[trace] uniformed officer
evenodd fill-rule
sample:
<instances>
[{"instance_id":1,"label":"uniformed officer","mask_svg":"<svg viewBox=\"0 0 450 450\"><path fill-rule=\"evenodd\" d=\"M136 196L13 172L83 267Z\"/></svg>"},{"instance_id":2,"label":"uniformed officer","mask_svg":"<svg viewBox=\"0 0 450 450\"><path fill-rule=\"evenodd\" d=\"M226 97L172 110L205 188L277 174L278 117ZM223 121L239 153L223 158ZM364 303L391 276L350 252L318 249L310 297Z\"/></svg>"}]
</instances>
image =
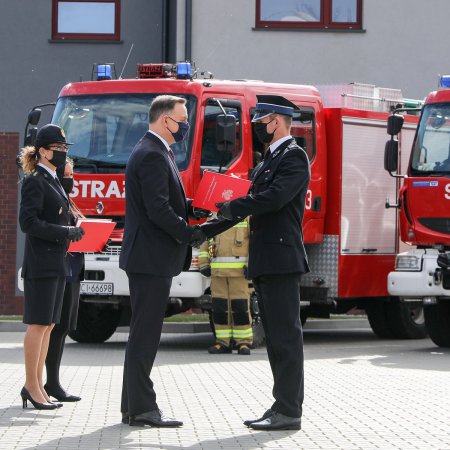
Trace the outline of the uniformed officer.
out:
<instances>
[{"instance_id":1,"label":"uniformed officer","mask_svg":"<svg viewBox=\"0 0 450 450\"><path fill-rule=\"evenodd\" d=\"M216 344L207 349L210 354L232 353L233 341L241 355L249 355L253 336L251 318L249 310L249 294L248 281L245 276L248 262L249 228L248 220L244 220L223 233L212 238L202 244L199 255L199 263L200 271L203 275L211 277L212 312L216 339Z\"/></svg>"},{"instance_id":2,"label":"uniformed officer","mask_svg":"<svg viewBox=\"0 0 450 450\"><path fill-rule=\"evenodd\" d=\"M24 281L24 309L23 322L28 325L24 340L25 367L26 373L25 384L21 392L24 408L29 400L36 409L53 409L59 406L51 402L43 384L43 368L47 353L50 335L54 325L60 321L64 288L70 270L67 264L66 255L69 241L76 241L81 239L84 233L82 229L71 225L69 211L69 200L56 175L56 169L65 164L68 147L64 132L59 126L49 124L42 127L37 134L35 147L28 146L23 149L20 156L20 162L26 176L22 184L19 220L21 229L26 235L22 274Z\"/></svg>"},{"instance_id":3,"label":"uniformed officer","mask_svg":"<svg viewBox=\"0 0 450 450\"><path fill-rule=\"evenodd\" d=\"M305 249L303 244L302 223L306 195L310 178L310 167L307 155L296 143L290 133L292 118L297 107L285 98L279 96L259 95L253 120L255 133L260 141L269 145L264 160L255 169L250 194L232 201L216 204L219 208L218 217L239 221L250 215L250 239L248 273L254 284L266 338L268 356L274 379L273 394L275 401L260 419L244 421L246 425L259 430L288 429L300 429L304 391L303 360L303 343L300 316L300 275L309 271ZM209 236L222 232L226 224L220 222L216 224L204 224L201 229Z\"/></svg>"}]
</instances>

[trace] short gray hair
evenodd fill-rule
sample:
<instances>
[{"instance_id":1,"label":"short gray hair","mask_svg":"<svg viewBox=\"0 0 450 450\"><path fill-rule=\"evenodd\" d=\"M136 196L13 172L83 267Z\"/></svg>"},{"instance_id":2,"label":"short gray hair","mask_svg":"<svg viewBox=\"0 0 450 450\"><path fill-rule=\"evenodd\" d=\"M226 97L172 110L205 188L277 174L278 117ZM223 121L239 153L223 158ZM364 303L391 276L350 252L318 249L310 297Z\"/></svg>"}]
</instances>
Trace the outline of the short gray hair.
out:
<instances>
[{"instance_id":1,"label":"short gray hair","mask_svg":"<svg viewBox=\"0 0 450 450\"><path fill-rule=\"evenodd\" d=\"M149 113L149 123L155 123L162 115L171 113L178 102L179 103L185 105L187 100L184 98L171 95L158 95L153 101L150 108Z\"/></svg>"}]
</instances>

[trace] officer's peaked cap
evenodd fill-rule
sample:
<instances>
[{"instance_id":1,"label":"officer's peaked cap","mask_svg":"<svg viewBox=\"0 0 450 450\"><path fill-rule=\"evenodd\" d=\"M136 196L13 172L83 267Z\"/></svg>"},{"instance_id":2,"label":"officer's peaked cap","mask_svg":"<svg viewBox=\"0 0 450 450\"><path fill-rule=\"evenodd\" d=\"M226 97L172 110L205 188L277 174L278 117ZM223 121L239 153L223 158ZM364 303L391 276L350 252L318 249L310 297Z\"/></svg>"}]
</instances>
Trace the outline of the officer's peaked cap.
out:
<instances>
[{"instance_id":1,"label":"officer's peaked cap","mask_svg":"<svg viewBox=\"0 0 450 450\"><path fill-rule=\"evenodd\" d=\"M269 95L257 95L257 102L256 107L255 114L252 121L256 121L264 118L271 114L278 114L285 115L291 117L294 115L294 112L300 109L293 103L285 98L281 96Z\"/></svg>"},{"instance_id":2,"label":"officer's peaked cap","mask_svg":"<svg viewBox=\"0 0 450 450\"><path fill-rule=\"evenodd\" d=\"M53 144L60 143L68 145L72 145L72 143L68 143L66 140L65 134L62 128L56 125L52 124L47 124L40 128L37 134L36 138L35 147L37 150L41 147L47 147Z\"/></svg>"}]
</instances>

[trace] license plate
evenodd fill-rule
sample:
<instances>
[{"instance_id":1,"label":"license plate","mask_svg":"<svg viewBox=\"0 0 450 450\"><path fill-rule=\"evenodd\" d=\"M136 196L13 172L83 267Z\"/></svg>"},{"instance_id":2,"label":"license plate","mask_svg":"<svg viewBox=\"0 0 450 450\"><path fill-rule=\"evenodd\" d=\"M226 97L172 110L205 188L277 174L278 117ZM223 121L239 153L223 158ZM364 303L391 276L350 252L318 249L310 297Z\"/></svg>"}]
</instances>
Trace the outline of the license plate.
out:
<instances>
[{"instance_id":1,"label":"license plate","mask_svg":"<svg viewBox=\"0 0 450 450\"><path fill-rule=\"evenodd\" d=\"M80 294L87 295L103 295L107 296L109 295L113 295L113 283L91 282L81 282L80 289Z\"/></svg>"}]
</instances>

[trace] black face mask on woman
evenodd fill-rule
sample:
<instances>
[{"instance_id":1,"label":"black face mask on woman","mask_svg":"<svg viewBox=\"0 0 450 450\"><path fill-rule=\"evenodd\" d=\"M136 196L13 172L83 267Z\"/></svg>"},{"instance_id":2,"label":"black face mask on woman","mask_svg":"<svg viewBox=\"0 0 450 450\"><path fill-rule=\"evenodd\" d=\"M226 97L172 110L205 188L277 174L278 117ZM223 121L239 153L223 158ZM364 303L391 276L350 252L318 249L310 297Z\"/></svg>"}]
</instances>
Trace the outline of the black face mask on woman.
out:
<instances>
[{"instance_id":1,"label":"black face mask on woman","mask_svg":"<svg viewBox=\"0 0 450 450\"><path fill-rule=\"evenodd\" d=\"M49 162L57 168L65 165L66 161L66 156L67 156L66 152L59 151L53 150L53 157L50 159L46 158Z\"/></svg>"},{"instance_id":2,"label":"black face mask on woman","mask_svg":"<svg viewBox=\"0 0 450 450\"><path fill-rule=\"evenodd\" d=\"M253 126L257 137L261 143L270 143L272 140L274 136L274 132L272 133L268 133L267 130L267 125L271 123L274 119L271 120L271 121L267 123L259 122L255 122Z\"/></svg>"},{"instance_id":3,"label":"black face mask on woman","mask_svg":"<svg viewBox=\"0 0 450 450\"><path fill-rule=\"evenodd\" d=\"M64 190L67 195L68 195L72 192L74 184L74 182L73 178L61 178L59 179Z\"/></svg>"}]
</instances>

